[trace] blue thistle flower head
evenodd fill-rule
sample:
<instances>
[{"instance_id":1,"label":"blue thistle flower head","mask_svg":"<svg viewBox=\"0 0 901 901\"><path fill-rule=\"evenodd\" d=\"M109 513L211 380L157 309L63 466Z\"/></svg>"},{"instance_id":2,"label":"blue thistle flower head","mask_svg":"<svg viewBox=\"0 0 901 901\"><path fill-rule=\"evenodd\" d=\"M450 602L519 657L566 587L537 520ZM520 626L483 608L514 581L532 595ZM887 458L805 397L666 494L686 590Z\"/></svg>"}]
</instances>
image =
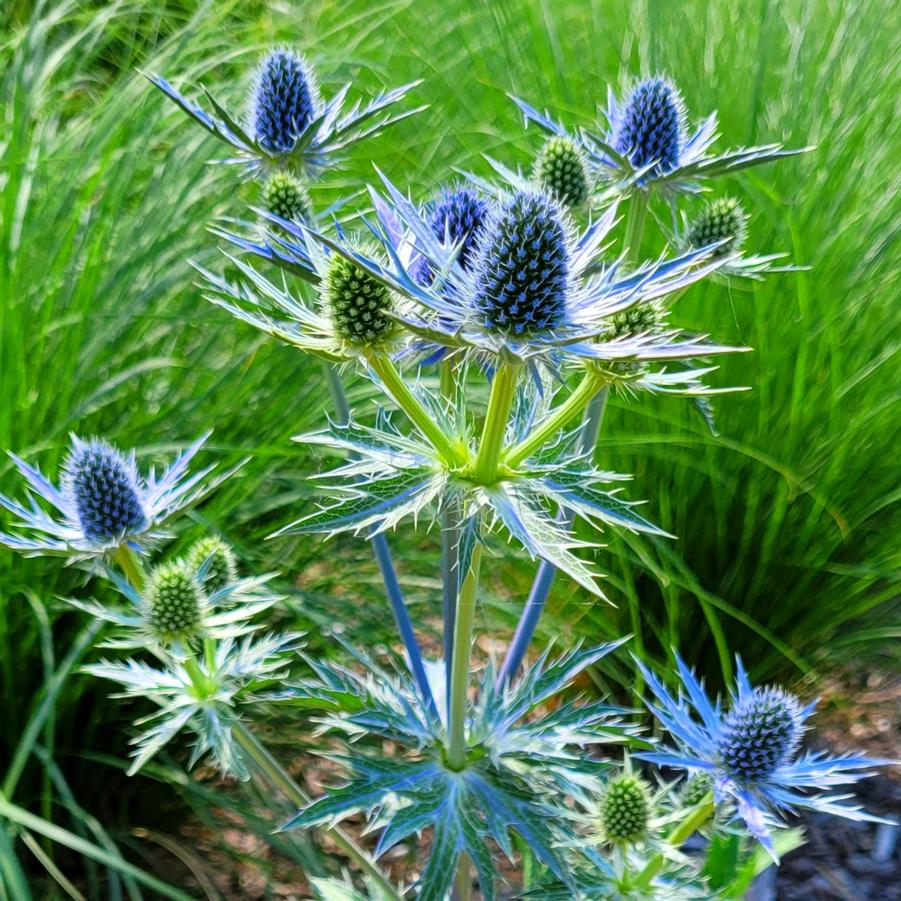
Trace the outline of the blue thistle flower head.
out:
<instances>
[{"instance_id":1,"label":"blue thistle flower head","mask_svg":"<svg viewBox=\"0 0 901 901\"><path fill-rule=\"evenodd\" d=\"M748 783L765 779L779 767L792 759L797 750L803 730L800 705L796 698L778 688L756 688L733 708L725 718L719 739L719 752L724 769L739 782Z\"/></svg>"},{"instance_id":2,"label":"blue thistle flower head","mask_svg":"<svg viewBox=\"0 0 901 901\"><path fill-rule=\"evenodd\" d=\"M447 235L452 243L463 241L457 260L464 269L469 267L479 240L481 230L489 210L489 203L477 194L475 190L466 186L443 189L429 216L429 222L436 237L442 241Z\"/></svg>"},{"instance_id":3,"label":"blue thistle flower head","mask_svg":"<svg viewBox=\"0 0 901 901\"><path fill-rule=\"evenodd\" d=\"M78 442L72 449L65 464L63 480L71 496L82 531L89 540L96 542L107 542L126 533L142 530L146 526L147 517L142 505L137 473L133 459L126 458L121 452L104 441L92 440L84 443Z\"/></svg>"},{"instance_id":4,"label":"blue thistle flower head","mask_svg":"<svg viewBox=\"0 0 901 901\"><path fill-rule=\"evenodd\" d=\"M76 561L101 556L126 543L132 546L170 536L162 528L172 517L199 501L234 470L212 479L206 478L215 467L210 465L198 472L189 473L189 464L209 436L203 436L158 473L153 469L143 475L138 472L134 451L124 454L106 441L95 438L84 440L73 435L71 447L60 474L58 487L35 466L9 453L28 486L24 503L0 493L0 505L15 516L11 532L0 531L0 545L28 555L62 555Z\"/></svg>"},{"instance_id":5,"label":"blue thistle flower head","mask_svg":"<svg viewBox=\"0 0 901 901\"><path fill-rule=\"evenodd\" d=\"M288 50L273 50L265 57L260 67L253 96L253 121L256 139L263 148L274 153L288 153L294 148L297 137L310 123L316 115L318 105L316 85L310 68L300 56Z\"/></svg>"},{"instance_id":6,"label":"blue thistle flower head","mask_svg":"<svg viewBox=\"0 0 901 901\"><path fill-rule=\"evenodd\" d=\"M794 696L778 688L753 688L740 658L736 662L736 681L728 711L723 711L720 700L712 700L692 670L676 655L676 661L681 687L674 695L655 674L635 658L656 701L648 706L672 737L676 746L634 755L659 765L706 774L712 784L715 802L741 821L777 861L771 834L772 828L783 825L782 815L803 808L860 821L885 822L846 802L849 796L829 793L833 786L849 784L872 774L874 767L892 762L847 754L832 756L822 752L800 752L800 742L806 723L816 704L802 705Z\"/></svg>"},{"instance_id":7,"label":"blue thistle flower head","mask_svg":"<svg viewBox=\"0 0 901 901\"><path fill-rule=\"evenodd\" d=\"M684 110L681 96L676 87L663 77L653 77L638 83L633 89L613 124L613 145L617 152L628 158L636 169L656 163L651 172L662 173L671 171L679 165L684 135Z\"/></svg>"},{"instance_id":8,"label":"blue thistle flower head","mask_svg":"<svg viewBox=\"0 0 901 901\"><path fill-rule=\"evenodd\" d=\"M565 215L559 205L543 192L521 190L499 202L489 215L473 267L477 287L472 304L481 315L488 330L514 335L527 335L553 329L563 323L566 313L566 299L569 269L568 238Z\"/></svg>"},{"instance_id":9,"label":"blue thistle flower head","mask_svg":"<svg viewBox=\"0 0 901 901\"><path fill-rule=\"evenodd\" d=\"M453 244L461 243L457 261L464 270L470 268L481 234L482 228L489 211L489 203L473 189L464 185L443 188L428 211L427 221L436 240ZM418 284L429 285L433 277L431 267L425 258L421 256L412 273Z\"/></svg>"}]
</instances>

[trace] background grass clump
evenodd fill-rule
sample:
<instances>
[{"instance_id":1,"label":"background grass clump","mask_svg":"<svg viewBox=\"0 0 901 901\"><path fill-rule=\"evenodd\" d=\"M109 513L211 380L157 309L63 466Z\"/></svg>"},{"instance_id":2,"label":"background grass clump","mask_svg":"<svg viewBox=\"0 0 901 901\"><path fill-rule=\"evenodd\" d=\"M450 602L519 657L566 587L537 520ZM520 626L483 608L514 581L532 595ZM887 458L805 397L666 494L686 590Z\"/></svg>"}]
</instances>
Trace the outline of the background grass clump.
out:
<instances>
[{"instance_id":1,"label":"background grass clump","mask_svg":"<svg viewBox=\"0 0 901 901\"><path fill-rule=\"evenodd\" d=\"M195 515L223 532L247 561L286 573L295 589L286 615L323 627L351 607L348 628L377 629L386 619L368 549L360 544L261 540L312 496L304 478L319 464L287 439L320 419L328 395L316 364L260 337L202 301L187 260L220 266L208 221L245 213L228 180L204 162L218 153L135 70L159 71L181 84L208 84L238 105L261 49L285 41L309 53L328 90L349 79L362 94L422 77L415 99L431 108L356 151L345 172L333 172L312 202L324 207L378 163L394 182L427 194L457 166L487 174L481 153L528 168L542 138L523 127L506 91L586 125L621 74L664 71L676 79L694 116L719 109L724 146L776 140L817 148L803 157L745 175L724 187L751 211L749 250L785 250L812 270L769 279L749 291L699 284L678 305L679 321L755 350L724 362L716 381L754 389L717 402L717 436L687 401L612 399L599 450L604 466L633 473L659 524L680 537L676 543L615 539L603 552L617 609L600 606L559 578L543 631L597 639L634 631L636 648L659 664L673 645L716 682L730 669L726 646L740 651L757 679L788 678L851 655L877 661L901 632L897 612L899 391L898 159L901 145L895 125L900 61L879 0L600 4L576 0L494 3L457 0L424 6L411 2L216 3L15 3L8 4L0 33L4 70L0 84L0 444L55 470L68 432L102 433L152 459L213 427L212 451L227 463L252 453L247 467ZM0 698L4 706L0 767L4 796L55 820L62 782L107 823L129 821L99 790L110 772L83 755L124 751L92 712L99 699L82 679L66 676L85 624L58 612L52 596L81 590L61 569L0 553ZM403 533L394 541L420 621L440 604L432 563L437 537L415 544ZM512 558L497 569L482 614L496 628L511 623L528 590L534 567ZM597 677L606 686L634 684L622 663ZM43 703L54 708L37 731L26 728ZM0 491L14 489L10 464L0 462Z\"/></svg>"}]
</instances>

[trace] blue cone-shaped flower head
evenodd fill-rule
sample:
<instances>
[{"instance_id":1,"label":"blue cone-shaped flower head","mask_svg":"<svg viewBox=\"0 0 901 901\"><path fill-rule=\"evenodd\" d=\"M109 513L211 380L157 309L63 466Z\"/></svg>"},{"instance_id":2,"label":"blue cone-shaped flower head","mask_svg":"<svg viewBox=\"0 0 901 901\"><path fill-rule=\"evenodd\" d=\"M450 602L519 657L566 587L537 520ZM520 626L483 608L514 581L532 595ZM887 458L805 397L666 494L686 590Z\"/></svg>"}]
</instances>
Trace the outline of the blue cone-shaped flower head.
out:
<instances>
[{"instance_id":1,"label":"blue cone-shaped flower head","mask_svg":"<svg viewBox=\"0 0 901 901\"><path fill-rule=\"evenodd\" d=\"M261 146L273 153L287 153L293 149L298 135L315 118L317 105L316 89L310 69L301 57L289 50L274 50L264 58L259 71L253 97L253 122L257 140Z\"/></svg>"},{"instance_id":2,"label":"blue cone-shaped flower head","mask_svg":"<svg viewBox=\"0 0 901 901\"><path fill-rule=\"evenodd\" d=\"M108 542L129 532L141 531L145 526L147 517L142 505L134 461L127 458L119 451L103 441L94 440L76 444L69 455L64 468L63 482L73 501L78 520L87 539L96 542Z\"/></svg>"},{"instance_id":3,"label":"blue cone-shaped flower head","mask_svg":"<svg viewBox=\"0 0 901 901\"><path fill-rule=\"evenodd\" d=\"M648 706L672 737L676 745L634 755L660 765L708 775L716 803L744 822L748 830L777 859L770 830L783 824L781 816L803 808L857 820L882 822L848 801L849 795L828 793L832 787L849 784L871 774L874 767L887 762L849 754L834 756L821 752L800 752L801 737L815 704L801 705L793 696L777 688L754 688L740 660L736 661L736 685L731 693L729 709L724 712L720 700L711 700L698 678L677 655L676 662L682 689L674 695L650 669L636 661L657 701Z\"/></svg>"},{"instance_id":4,"label":"blue cone-shaped flower head","mask_svg":"<svg viewBox=\"0 0 901 901\"><path fill-rule=\"evenodd\" d=\"M488 202L479 196L475 190L466 186L442 190L429 218L430 224L437 239L442 240L448 237L451 243L462 242L457 260L464 269L468 268L472 260L489 208Z\"/></svg>"},{"instance_id":5,"label":"blue cone-shaped flower head","mask_svg":"<svg viewBox=\"0 0 901 901\"><path fill-rule=\"evenodd\" d=\"M677 89L666 78L654 77L636 84L614 123L613 141L615 150L624 156L628 157L634 167L639 169L654 163L654 172L668 172L679 165L684 129L684 112L681 97Z\"/></svg>"},{"instance_id":6,"label":"blue cone-shaped flower head","mask_svg":"<svg viewBox=\"0 0 901 901\"><path fill-rule=\"evenodd\" d=\"M452 245L460 244L457 260L462 269L468 269L472 262L490 206L472 187L464 186L443 189L428 213L428 221L436 240ZM433 275L430 264L421 256L412 273L419 284L431 284Z\"/></svg>"},{"instance_id":7,"label":"blue cone-shaped flower head","mask_svg":"<svg viewBox=\"0 0 901 901\"><path fill-rule=\"evenodd\" d=\"M512 335L526 335L554 329L565 319L568 270L568 238L562 210L544 193L520 190L499 203L489 216L473 268L476 278L477 289L473 301L474 308L483 316L486 329Z\"/></svg>"},{"instance_id":8,"label":"blue cone-shaped flower head","mask_svg":"<svg viewBox=\"0 0 901 901\"><path fill-rule=\"evenodd\" d=\"M58 487L37 468L11 453L11 458L29 486L24 503L0 493L0 505L16 517L12 531L0 533L0 544L27 555L63 555L77 561L102 556L125 544L136 545L169 536L162 528L174 515L196 503L234 470L216 479L204 481L214 466L190 474L188 466L208 436L196 442L160 473L152 469L146 475L138 472L134 451L125 455L102 439L83 440L73 435L71 448L61 472ZM39 504L38 498L56 513Z\"/></svg>"},{"instance_id":9,"label":"blue cone-shaped flower head","mask_svg":"<svg viewBox=\"0 0 901 901\"><path fill-rule=\"evenodd\" d=\"M726 715L719 741L719 752L723 766L733 778L742 783L765 779L783 764L791 760L797 750L802 733L801 706L793 696L777 688L757 688L744 698Z\"/></svg>"}]
</instances>

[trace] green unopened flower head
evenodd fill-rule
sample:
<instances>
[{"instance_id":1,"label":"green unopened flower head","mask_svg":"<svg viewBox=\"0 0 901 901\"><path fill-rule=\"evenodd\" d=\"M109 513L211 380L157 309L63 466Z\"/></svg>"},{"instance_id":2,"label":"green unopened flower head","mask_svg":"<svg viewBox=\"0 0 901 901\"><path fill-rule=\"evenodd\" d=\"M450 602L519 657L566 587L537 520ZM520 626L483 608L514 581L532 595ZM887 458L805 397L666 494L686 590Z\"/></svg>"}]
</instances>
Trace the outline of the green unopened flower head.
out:
<instances>
[{"instance_id":1,"label":"green unopened flower head","mask_svg":"<svg viewBox=\"0 0 901 901\"><path fill-rule=\"evenodd\" d=\"M686 781L681 794L681 802L684 807L692 807L700 803L713 789L713 781L710 775L705 772L698 772L693 775Z\"/></svg>"},{"instance_id":2,"label":"green unopened flower head","mask_svg":"<svg viewBox=\"0 0 901 901\"><path fill-rule=\"evenodd\" d=\"M646 786L641 779L629 773L624 773L607 783L600 807L601 824L605 837L612 842L634 842L639 840L646 834L650 812L650 800Z\"/></svg>"},{"instance_id":3,"label":"green unopened flower head","mask_svg":"<svg viewBox=\"0 0 901 901\"><path fill-rule=\"evenodd\" d=\"M652 300L638 302L611 317L610 324L610 333L606 336L609 340L632 337L643 334L652 334L660 330L663 323L664 311L660 304Z\"/></svg>"},{"instance_id":4,"label":"green unopened flower head","mask_svg":"<svg viewBox=\"0 0 901 901\"><path fill-rule=\"evenodd\" d=\"M391 336L395 329L395 323L389 315L393 308L394 300L392 292L354 262L334 253L330 259L325 279L324 292L325 301L336 333L340 338L352 345L365 346L377 345Z\"/></svg>"},{"instance_id":5,"label":"green unopened flower head","mask_svg":"<svg viewBox=\"0 0 901 901\"><path fill-rule=\"evenodd\" d=\"M237 577L237 567L234 553L230 546L216 536L207 536L196 541L189 551L187 558L188 565L196 577L199 569L209 559L204 580L204 586L208 592L212 593L235 581Z\"/></svg>"},{"instance_id":6,"label":"green unopened flower head","mask_svg":"<svg viewBox=\"0 0 901 901\"><path fill-rule=\"evenodd\" d=\"M731 196L708 201L696 217L689 222L686 234L686 243L691 247L698 248L725 240L729 241L713 251L712 257L718 258L735 253L740 249L746 238L748 217L739 201Z\"/></svg>"},{"instance_id":7,"label":"green unopened flower head","mask_svg":"<svg viewBox=\"0 0 901 901\"><path fill-rule=\"evenodd\" d=\"M578 206L586 201L589 193L590 179L588 167L584 155L574 142L562 136L553 136L547 140L536 158L533 169L533 179L551 193L562 203L568 206Z\"/></svg>"},{"instance_id":8,"label":"green unopened flower head","mask_svg":"<svg viewBox=\"0 0 901 901\"><path fill-rule=\"evenodd\" d=\"M311 202L305 186L299 179L287 173L277 172L268 179L262 188L262 204L267 211L289 221L296 222L306 222L310 217L312 209Z\"/></svg>"},{"instance_id":9,"label":"green unopened flower head","mask_svg":"<svg viewBox=\"0 0 901 901\"><path fill-rule=\"evenodd\" d=\"M152 571L145 590L149 628L161 639L168 640L188 638L196 632L200 623L204 597L201 587L194 577L194 570L185 562L180 560L162 564Z\"/></svg>"}]
</instances>

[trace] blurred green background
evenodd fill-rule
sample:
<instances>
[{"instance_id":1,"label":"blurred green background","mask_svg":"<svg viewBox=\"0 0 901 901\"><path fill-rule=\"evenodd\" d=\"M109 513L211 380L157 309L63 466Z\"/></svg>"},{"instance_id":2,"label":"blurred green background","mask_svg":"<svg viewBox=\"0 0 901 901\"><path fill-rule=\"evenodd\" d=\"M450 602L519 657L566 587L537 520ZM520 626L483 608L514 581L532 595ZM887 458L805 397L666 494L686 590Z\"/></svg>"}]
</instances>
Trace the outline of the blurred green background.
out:
<instances>
[{"instance_id":1,"label":"blurred green background","mask_svg":"<svg viewBox=\"0 0 901 901\"><path fill-rule=\"evenodd\" d=\"M598 451L602 465L637 475L630 494L647 498L650 517L680 538L666 543L612 536L599 557L617 608L597 604L559 578L541 634L595 639L635 632L635 646L658 665L673 645L717 683L738 651L758 679L813 677L850 658L881 667L897 660L899 535L899 204L898 57L882 0L783 0L613 3L584 0L217 2L36 3L8 0L3 12L0 163L0 444L54 472L70 432L101 433L155 461L210 427L216 429L206 459L254 456L244 473L196 513L190 537L210 527L229 537L249 566L282 570L293 595L286 614L314 630L343 619L350 634L392 642L375 568L365 544L263 539L312 497L306 477L320 465L288 438L321 423L328 401L319 366L235 323L202 300L186 260L220 266L209 220L241 213L254 188L234 189L234 173L206 164L222 153L135 71L160 71L181 87L204 84L240 109L259 53L275 42L307 51L328 93L347 80L359 96L422 77L413 101L430 108L362 147L313 194L323 206L372 177L372 162L423 197L460 167L487 174L481 153L527 167L542 138L523 126L505 93L511 91L575 124L590 124L607 88L635 74L662 71L676 79L695 117L719 109L723 147L775 140L816 150L717 186L740 197L752 215L749 245L754 252L787 251L811 271L774 277L750 290L712 284L695 287L678 305L678 322L756 351L727 361L713 380L754 390L717 400L717 437L686 400L612 398ZM129 712L103 700L104 690L63 667L83 624L52 599L84 588L54 564L0 553L0 769L4 799L75 829L84 805L138 858L145 852L129 830L137 822L178 823L179 802L145 801L148 777L116 777ZM393 540L414 615L428 634L441 602L435 571L437 537L403 529ZM511 553L492 568L480 612L482 630L507 636L529 587L534 567ZM4 879L50 866L19 831L0 833ZM624 658L596 675L599 687L628 693L634 678ZM103 864L74 870L106 898L117 883ZM0 461L0 492L19 493L10 463ZM26 728L43 703L55 711L33 735ZM648 228L645 252L658 253L663 243Z\"/></svg>"}]
</instances>

